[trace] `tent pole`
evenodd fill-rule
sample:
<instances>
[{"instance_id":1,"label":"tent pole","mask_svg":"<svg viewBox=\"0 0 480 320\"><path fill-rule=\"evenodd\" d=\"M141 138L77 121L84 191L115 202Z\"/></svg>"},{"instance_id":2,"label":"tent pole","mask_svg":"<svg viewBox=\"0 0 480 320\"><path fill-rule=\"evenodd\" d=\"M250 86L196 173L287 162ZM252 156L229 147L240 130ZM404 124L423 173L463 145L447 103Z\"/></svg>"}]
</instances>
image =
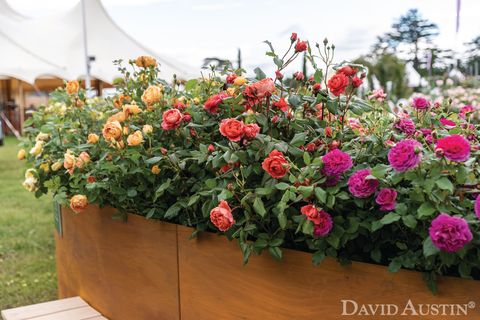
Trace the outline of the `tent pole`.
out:
<instances>
[{"instance_id":1,"label":"tent pole","mask_svg":"<svg viewBox=\"0 0 480 320\"><path fill-rule=\"evenodd\" d=\"M87 91L87 95L90 90L91 86L90 67L90 58L88 53L87 40L87 34L86 15L85 4L85 0L81 0L82 8L83 33L84 50L85 56L86 69L85 82L85 88Z\"/></svg>"},{"instance_id":2,"label":"tent pole","mask_svg":"<svg viewBox=\"0 0 480 320\"><path fill-rule=\"evenodd\" d=\"M19 80L19 110L20 116L19 120L20 120L19 130L22 135L23 133L23 126L25 118L25 104L26 102L24 88L24 82Z\"/></svg>"}]
</instances>

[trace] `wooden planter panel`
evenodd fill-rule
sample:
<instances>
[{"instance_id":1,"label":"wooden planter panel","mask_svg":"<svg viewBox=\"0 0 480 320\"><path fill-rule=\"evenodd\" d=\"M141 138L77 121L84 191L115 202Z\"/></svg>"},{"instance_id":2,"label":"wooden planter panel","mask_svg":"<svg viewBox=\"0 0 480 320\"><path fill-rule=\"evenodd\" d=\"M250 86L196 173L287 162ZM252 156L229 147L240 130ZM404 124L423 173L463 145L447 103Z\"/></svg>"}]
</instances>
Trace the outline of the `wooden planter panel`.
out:
<instances>
[{"instance_id":1,"label":"wooden planter panel","mask_svg":"<svg viewBox=\"0 0 480 320\"><path fill-rule=\"evenodd\" d=\"M112 220L113 209L90 206L87 210L79 214L74 214L68 209L62 209L63 237L56 235L56 254L59 294L60 298L79 296L110 320L128 320L179 319L178 275L177 252L177 234L175 225L145 219L141 216L129 215L127 222Z\"/></svg>"},{"instance_id":2,"label":"wooden planter panel","mask_svg":"<svg viewBox=\"0 0 480 320\"><path fill-rule=\"evenodd\" d=\"M356 263L342 268L334 259L327 259L318 267L312 267L311 254L290 250L284 250L284 259L278 263L266 254L261 256L252 256L247 266L242 266L242 256L237 244L217 235L204 233L194 240L188 240L191 229L178 226L181 315L182 320L219 319L342 319L342 300L355 300L360 308L362 304L397 304L402 312L409 299L415 304L466 304L472 301L480 304L480 282L453 278L442 278L439 282L440 294L435 296L427 289L420 273L406 270L391 274L386 267L362 263ZM480 319L480 305L473 310L468 310L468 317L454 317L468 319ZM422 316L421 319L438 319L438 316ZM359 318L382 319L386 317L367 316ZM349 313L354 310L350 303L346 311Z\"/></svg>"}]
</instances>

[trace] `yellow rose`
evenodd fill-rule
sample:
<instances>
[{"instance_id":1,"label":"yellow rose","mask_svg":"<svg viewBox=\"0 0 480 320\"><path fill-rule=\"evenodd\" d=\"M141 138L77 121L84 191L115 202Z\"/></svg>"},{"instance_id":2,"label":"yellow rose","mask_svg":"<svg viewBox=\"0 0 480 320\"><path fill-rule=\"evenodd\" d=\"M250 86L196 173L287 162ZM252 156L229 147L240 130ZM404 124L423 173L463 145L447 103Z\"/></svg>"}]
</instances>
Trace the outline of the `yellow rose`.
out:
<instances>
[{"instance_id":1,"label":"yellow rose","mask_svg":"<svg viewBox=\"0 0 480 320\"><path fill-rule=\"evenodd\" d=\"M130 130L129 132L129 127L128 126L124 126L123 131L123 135L125 135L125 136L129 134Z\"/></svg>"},{"instance_id":2,"label":"yellow rose","mask_svg":"<svg viewBox=\"0 0 480 320\"><path fill-rule=\"evenodd\" d=\"M143 141L143 136L141 131L138 130L131 134L127 137L127 142L129 146L136 146L142 143Z\"/></svg>"},{"instance_id":3,"label":"yellow rose","mask_svg":"<svg viewBox=\"0 0 480 320\"><path fill-rule=\"evenodd\" d=\"M26 156L26 151L24 149L20 149L17 154L17 159L20 160L24 160Z\"/></svg>"},{"instance_id":4,"label":"yellow rose","mask_svg":"<svg viewBox=\"0 0 480 320\"><path fill-rule=\"evenodd\" d=\"M36 156L40 155L43 151L43 149L44 141L37 141L34 146L34 147L30 149L29 153L34 156Z\"/></svg>"},{"instance_id":5,"label":"yellow rose","mask_svg":"<svg viewBox=\"0 0 480 320\"><path fill-rule=\"evenodd\" d=\"M240 76L235 79L233 84L236 86L241 86L245 84L246 84L247 81L245 77Z\"/></svg>"},{"instance_id":6,"label":"yellow rose","mask_svg":"<svg viewBox=\"0 0 480 320\"><path fill-rule=\"evenodd\" d=\"M44 163L40 164L39 168L44 172L47 173L50 171L50 167L48 163Z\"/></svg>"},{"instance_id":7,"label":"yellow rose","mask_svg":"<svg viewBox=\"0 0 480 320\"><path fill-rule=\"evenodd\" d=\"M135 115L143 111L141 109L138 105L134 104L123 105L123 112L128 115L129 114L133 114Z\"/></svg>"},{"instance_id":8,"label":"yellow rose","mask_svg":"<svg viewBox=\"0 0 480 320\"><path fill-rule=\"evenodd\" d=\"M76 80L71 80L73 81L68 81L66 85L66 92L70 95L76 94L79 90L80 86L78 81Z\"/></svg>"},{"instance_id":9,"label":"yellow rose","mask_svg":"<svg viewBox=\"0 0 480 320\"><path fill-rule=\"evenodd\" d=\"M142 130L145 135L149 134L153 132L153 127L150 125L144 125L142 129Z\"/></svg>"},{"instance_id":10,"label":"yellow rose","mask_svg":"<svg viewBox=\"0 0 480 320\"><path fill-rule=\"evenodd\" d=\"M38 180L34 177L28 177L30 178L26 178L25 180L22 184L23 187L30 192L34 192L38 190Z\"/></svg>"},{"instance_id":11,"label":"yellow rose","mask_svg":"<svg viewBox=\"0 0 480 320\"><path fill-rule=\"evenodd\" d=\"M196 97L196 98L193 99L193 103L196 105L198 105L200 103L200 99Z\"/></svg>"},{"instance_id":12,"label":"yellow rose","mask_svg":"<svg viewBox=\"0 0 480 320\"><path fill-rule=\"evenodd\" d=\"M162 97L162 87L158 86L149 86L143 93L141 98L144 103L148 106L152 105L157 102L159 102Z\"/></svg>"},{"instance_id":13,"label":"yellow rose","mask_svg":"<svg viewBox=\"0 0 480 320\"><path fill-rule=\"evenodd\" d=\"M63 165L66 170L70 169L74 167L76 161L74 155L73 155L69 152L68 152L64 154L64 158Z\"/></svg>"},{"instance_id":14,"label":"yellow rose","mask_svg":"<svg viewBox=\"0 0 480 320\"><path fill-rule=\"evenodd\" d=\"M70 207L74 212L79 213L82 211L86 208L88 204L88 200L86 196L84 195L74 195L70 200Z\"/></svg>"},{"instance_id":15,"label":"yellow rose","mask_svg":"<svg viewBox=\"0 0 480 320\"><path fill-rule=\"evenodd\" d=\"M118 121L113 121L111 122L107 122L104 126L102 132L104 138L108 141L117 140L121 137L122 131L122 127Z\"/></svg>"},{"instance_id":16,"label":"yellow rose","mask_svg":"<svg viewBox=\"0 0 480 320\"><path fill-rule=\"evenodd\" d=\"M122 111L119 112L111 116L107 119L107 122L112 122L116 121L120 122L120 123L125 121L126 120L128 116Z\"/></svg>"},{"instance_id":17,"label":"yellow rose","mask_svg":"<svg viewBox=\"0 0 480 320\"><path fill-rule=\"evenodd\" d=\"M150 56L140 56L135 60L135 64L139 67L147 68L148 67L156 67L157 65L156 59Z\"/></svg>"},{"instance_id":18,"label":"yellow rose","mask_svg":"<svg viewBox=\"0 0 480 320\"><path fill-rule=\"evenodd\" d=\"M51 168L53 171L57 171L62 168L63 164L61 161L59 161L55 162L54 164L52 164Z\"/></svg>"},{"instance_id":19,"label":"yellow rose","mask_svg":"<svg viewBox=\"0 0 480 320\"><path fill-rule=\"evenodd\" d=\"M99 140L99 136L97 134L91 133L88 135L87 142L89 144L96 144Z\"/></svg>"},{"instance_id":20,"label":"yellow rose","mask_svg":"<svg viewBox=\"0 0 480 320\"><path fill-rule=\"evenodd\" d=\"M161 170L160 169L158 166L159 165L155 165L151 168L151 172L156 175L157 174L159 174Z\"/></svg>"},{"instance_id":21,"label":"yellow rose","mask_svg":"<svg viewBox=\"0 0 480 320\"><path fill-rule=\"evenodd\" d=\"M31 178L36 178L36 175L37 173L35 169L29 168L31 169L26 170L25 175L25 177L26 179Z\"/></svg>"},{"instance_id":22,"label":"yellow rose","mask_svg":"<svg viewBox=\"0 0 480 320\"><path fill-rule=\"evenodd\" d=\"M47 141L50 137L50 135L49 134L40 132L36 137L35 141Z\"/></svg>"},{"instance_id":23,"label":"yellow rose","mask_svg":"<svg viewBox=\"0 0 480 320\"><path fill-rule=\"evenodd\" d=\"M226 91L229 96L234 96L235 92L235 88L231 87L226 90Z\"/></svg>"}]
</instances>

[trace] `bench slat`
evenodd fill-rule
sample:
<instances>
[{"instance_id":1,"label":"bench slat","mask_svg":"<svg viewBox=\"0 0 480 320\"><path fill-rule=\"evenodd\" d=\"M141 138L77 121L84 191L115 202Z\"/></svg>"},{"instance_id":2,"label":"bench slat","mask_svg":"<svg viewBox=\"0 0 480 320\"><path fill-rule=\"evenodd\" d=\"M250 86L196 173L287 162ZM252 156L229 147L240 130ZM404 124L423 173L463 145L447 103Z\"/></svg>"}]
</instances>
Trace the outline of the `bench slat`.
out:
<instances>
[{"instance_id":1,"label":"bench slat","mask_svg":"<svg viewBox=\"0 0 480 320\"><path fill-rule=\"evenodd\" d=\"M4 310L1 313L3 320L30 320L28 319L37 320L109 320L104 317L97 311L88 305L84 300L79 297L74 297L54 301L41 303L33 305Z\"/></svg>"}]
</instances>

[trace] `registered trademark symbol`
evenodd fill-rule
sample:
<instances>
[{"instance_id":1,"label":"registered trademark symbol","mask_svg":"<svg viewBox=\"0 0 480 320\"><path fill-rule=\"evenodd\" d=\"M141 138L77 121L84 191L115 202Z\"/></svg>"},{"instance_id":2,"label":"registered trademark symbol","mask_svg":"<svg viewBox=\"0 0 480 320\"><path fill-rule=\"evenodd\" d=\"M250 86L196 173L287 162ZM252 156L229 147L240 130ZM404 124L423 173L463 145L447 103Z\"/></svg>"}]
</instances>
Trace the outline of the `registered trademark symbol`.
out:
<instances>
[{"instance_id":1,"label":"registered trademark symbol","mask_svg":"<svg viewBox=\"0 0 480 320\"><path fill-rule=\"evenodd\" d=\"M468 307L471 309L475 309L476 303L474 301L470 301L468 304Z\"/></svg>"}]
</instances>

